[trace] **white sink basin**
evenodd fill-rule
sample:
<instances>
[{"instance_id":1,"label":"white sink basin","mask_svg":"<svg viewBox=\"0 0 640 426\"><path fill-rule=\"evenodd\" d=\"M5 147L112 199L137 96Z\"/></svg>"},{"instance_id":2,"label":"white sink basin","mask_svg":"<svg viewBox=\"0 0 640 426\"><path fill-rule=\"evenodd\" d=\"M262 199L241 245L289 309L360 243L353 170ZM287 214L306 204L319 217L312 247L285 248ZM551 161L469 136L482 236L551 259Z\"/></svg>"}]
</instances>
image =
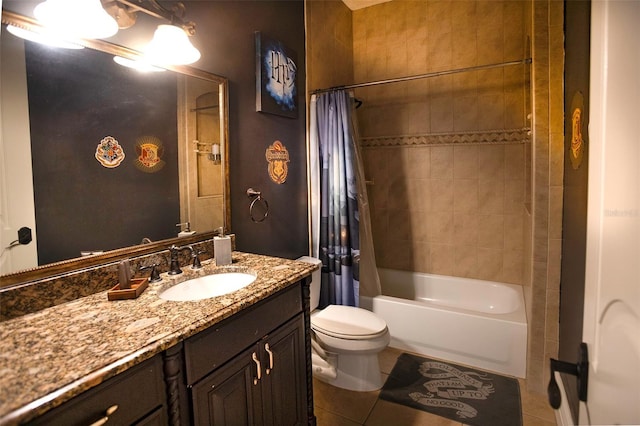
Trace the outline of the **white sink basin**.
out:
<instances>
[{"instance_id":1,"label":"white sink basin","mask_svg":"<svg viewBox=\"0 0 640 426\"><path fill-rule=\"evenodd\" d=\"M158 297L166 300L175 301L196 301L223 295L239 290L247 286L256 280L256 273L240 271L225 271L191 279L172 286L161 292Z\"/></svg>"}]
</instances>

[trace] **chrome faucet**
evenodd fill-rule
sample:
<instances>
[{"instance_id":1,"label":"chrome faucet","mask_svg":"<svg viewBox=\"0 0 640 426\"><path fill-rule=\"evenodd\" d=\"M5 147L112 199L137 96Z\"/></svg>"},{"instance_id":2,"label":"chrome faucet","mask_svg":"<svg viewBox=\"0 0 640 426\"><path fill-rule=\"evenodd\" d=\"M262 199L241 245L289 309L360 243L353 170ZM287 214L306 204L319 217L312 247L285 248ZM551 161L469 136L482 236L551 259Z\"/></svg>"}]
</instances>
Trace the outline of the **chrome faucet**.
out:
<instances>
[{"instance_id":1,"label":"chrome faucet","mask_svg":"<svg viewBox=\"0 0 640 426\"><path fill-rule=\"evenodd\" d=\"M190 250L193 254L193 247L189 245L190 246L184 246L180 247L173 245L169 248L170 254L170 269L168 273L170 275L175 275L180 274L183 272L180 267L178 257L179 252L186 250Z\"/></svg>"}]
</instances>

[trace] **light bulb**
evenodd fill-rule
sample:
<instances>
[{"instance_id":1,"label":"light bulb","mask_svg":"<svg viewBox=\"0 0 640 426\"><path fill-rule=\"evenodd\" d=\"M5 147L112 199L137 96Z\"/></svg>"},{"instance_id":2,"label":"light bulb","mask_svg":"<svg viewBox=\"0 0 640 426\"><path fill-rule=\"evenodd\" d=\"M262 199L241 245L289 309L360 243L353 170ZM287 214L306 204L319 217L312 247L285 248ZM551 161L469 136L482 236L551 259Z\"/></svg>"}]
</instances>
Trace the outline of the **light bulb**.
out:
<instances>
[{"instance_id":1,"label":"light bulb","mask_svg":"<svg viewBox=\"0 0 640 426\"><path fill-rule=\"evenodd\" d=\"M201 56L199 51L191 44L186 33L183 29L173 25L164 24L158 26L151 41L150 41L145 50L145 56L151 63L161 65L186 65L197 61Z\"/></svg>"},{"instance_id":2,"label":"light bulb","mask_svg":"<svg viewBox=\"0 0 640 426\"><path fill-rule=\"evenodd\" d=\"M73 37L89 39L96 39L107 38L117 33L118 29L118 24L102 7L100 0L48 0L37 5L34 10L34 16L48 28L61 33L68 37Z\"/></svg>"}]
</instances>

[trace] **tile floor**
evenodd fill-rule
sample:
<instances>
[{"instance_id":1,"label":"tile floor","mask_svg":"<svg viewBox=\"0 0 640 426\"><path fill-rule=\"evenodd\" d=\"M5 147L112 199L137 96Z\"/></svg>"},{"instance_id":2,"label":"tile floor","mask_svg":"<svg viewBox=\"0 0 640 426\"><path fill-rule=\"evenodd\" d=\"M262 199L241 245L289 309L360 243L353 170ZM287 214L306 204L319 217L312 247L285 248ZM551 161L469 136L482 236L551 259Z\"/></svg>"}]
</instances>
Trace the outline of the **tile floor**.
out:
<instances>
[{"instance_id":1,"label":"tile floor","mask_svg":"<svg viewBox=\"0 0 640 426\"><path fill-rule=\"evenodd\" d=\"M315 412L318 426L353 426L357 425L376 426L394 426L417 425L442 426L462 426L462 423L397 404L378 399L379 391L369 392L352 392L334 387L318 380L314 379L314 396ZM554 413L547 403L546 396L527 393L522 379L520 385L523 415L523 426L556 426ZM397 349L388 348L380 354L380 367L385 380L395 364L397 357L403 352Z\"/></svg>"}]
</instances>

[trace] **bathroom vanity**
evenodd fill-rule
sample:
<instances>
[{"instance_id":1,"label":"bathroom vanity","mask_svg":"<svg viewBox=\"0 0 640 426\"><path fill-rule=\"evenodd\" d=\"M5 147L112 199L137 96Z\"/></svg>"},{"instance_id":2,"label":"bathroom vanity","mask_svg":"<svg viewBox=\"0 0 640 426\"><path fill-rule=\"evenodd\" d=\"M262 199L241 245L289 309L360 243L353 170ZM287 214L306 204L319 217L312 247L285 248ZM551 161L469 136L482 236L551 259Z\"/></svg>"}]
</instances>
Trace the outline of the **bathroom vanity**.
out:
<instances>
[{"instance_id":1,"label":"bathroom vanity","mask_svg":"<svg viewBox=\"0 0 640 426\"><path fill-rule=\"evenodd\" d=\"M249 268L257 273L257 279L245 288L219 297L193 302L177 302L162 300L158 296L169 280L181 281L189 278L190 271L185 270L185 277L170 277L163 274L163 282L151 283L139 299L108 301L106 291L0 323L0 425L19 424L87 424L108 420L114 424L175 425L273 424L277 425L314 424L311 378L309 327L309 283L313 265L284 259L233 252L234 264Z\"/></svg>"}]
</instances>

